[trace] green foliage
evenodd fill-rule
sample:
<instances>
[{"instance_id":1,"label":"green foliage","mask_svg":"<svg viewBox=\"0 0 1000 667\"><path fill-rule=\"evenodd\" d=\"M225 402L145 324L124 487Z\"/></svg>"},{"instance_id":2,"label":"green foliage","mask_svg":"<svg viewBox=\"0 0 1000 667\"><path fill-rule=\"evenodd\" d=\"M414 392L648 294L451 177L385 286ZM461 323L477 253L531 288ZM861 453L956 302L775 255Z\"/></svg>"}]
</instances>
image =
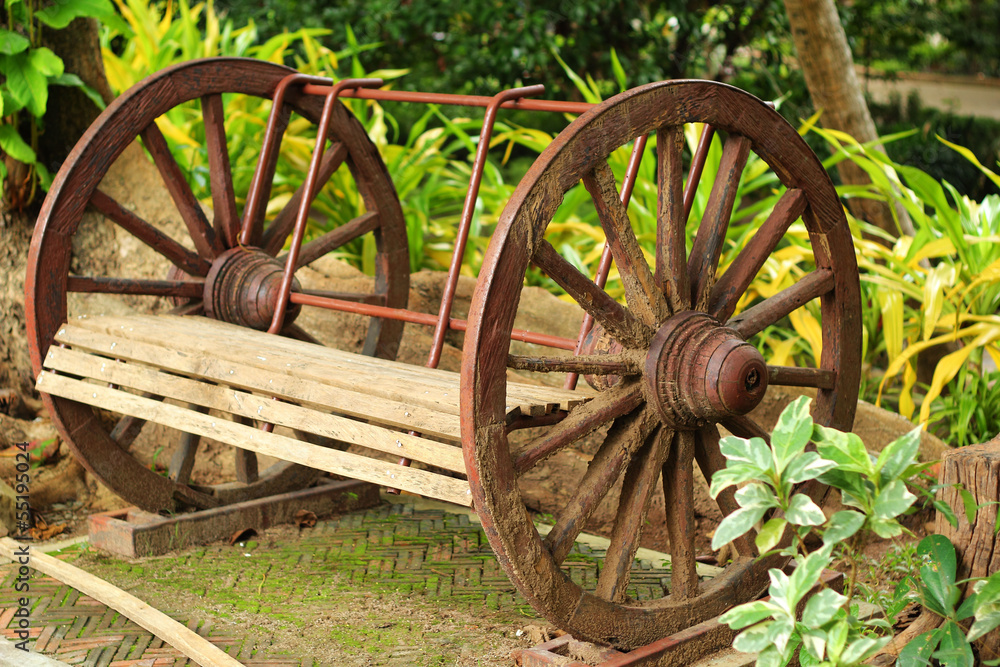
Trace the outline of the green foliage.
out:
<instances>
[{"instance_id":1,"label":"green foliage","mask_svg":"<svg viewBox=\"0 0 1000 667\"><path fill-rule=\"evenodd\" d=\"M51 178L38 156L38 139L44 128L43 119L47 108L50 86L68 86L81 88L96 105L103 108L103 103L97 93L85 86L77 75L65 72L62 59L42 44L42 32L46 29L64 29L76 18L98 18L113 24L118 20L109 0L67 0L42 8L39 0L7 0L4 23L0 27L0 115L0 149L6 156L0 164L0 179L3 183L2 198L5 207L20 210L33 202L39 185L46 188Z\"/></svg>"},{"instance_id":2,"label":"green foliage","mask_svg":"<svg viewBox=\"0 0 1000 667\"><path fill-rule=\"evenodd\" d=\"M930 657L945 665L972 666L971 642L1000 625L1000 573L976 583L974 593L962 601L962 582L956 580L956 555L951 542L939 535L928 536L918 545L919 573L911 572L879 601L885 604L883 618L861 621L853 604L860 553L872 534L887 539L905 531L899 520L918 499L907 488L927 466L917 463L919 428L888 444L876 458L869 454L859 437L814 424L809 413L810 399L801 396L784 409L771 437L770 449L763 440L727 437L719 444L728 466L712 475L710 494L714 497L730 486L741 485L734 496L740 508L726 517L716 530L712 545L715 549L747 532L770 511L770 517L756 535L756 543L763 557L775 550L794 559L795 567L790 576L778 569L770 569L769 598L737 606L719 619L734 629L743 630L732 643L737 650L759 653L757 665L786 665L796 654L802 667L846 667L862 664L892 639L892 619L913 599L945 620L942 626L909 644L897 663L904 667L925 664ZM815 479L838 490L846 509L827 517L811 498L795 491L802 482ZM821 571L831 566L836 556L852 564L843 594L820 586ZM804 537L815 529L823 545L810 553ZM967 634L958 623L974 617ZM801 602L812 594L798 615ZM811 442L816 451L806 451Z\"/></svg>"},{"instance_id":3,"label":"green foliage","mask_svg":"<svg viewBox=\"0 0 1000 667\"><path fill-rule=\"evenodd\" d=\"M965 74L981 73L993 77L1000 76L1000 46L995 38L1000 28L1000 3L996 0L859 0L841 5L841 13L847 33L852 37L855 60L860 63L891 71L901 69L942 71Z\"/></svg>"},{"instance_id":4,"label":"green foliage","mask_svg":"<svg viewBox=\"0 0 1000 667\"><path fill-rule=\"evenodd\" d=\"M989 361L1000 360L1000 251L1000 195L987 195L979 203L961 194L946 181L939 181L920 170L893 162L881 152L861 145L842 133L817 129L836 151L832 162L850 158L872 177L871 186L841 187L842 194L879 199L899 206L909 214L916 230L915 237L886 238L890 245L855 236L863 295L870 307L864 320L866 364L886 370L874 397L878 401L889 387L898 392L898 412L915 419L923 424L954 415L972 418L940 435L958 444L984 441L1000 430L997 412L978 411L976 404L987 406L997 401L993 384L972 379L972 373L981 379L987 375ZM932 355L942 349L922 398L917 392L917 362L920 354ZM1000 176L982 164L970 150L942 139L942 143L969 162L992 183L1000 186ZM875 236L880 232L859 221L856 229Z\"/></svg>"}]
</instances>

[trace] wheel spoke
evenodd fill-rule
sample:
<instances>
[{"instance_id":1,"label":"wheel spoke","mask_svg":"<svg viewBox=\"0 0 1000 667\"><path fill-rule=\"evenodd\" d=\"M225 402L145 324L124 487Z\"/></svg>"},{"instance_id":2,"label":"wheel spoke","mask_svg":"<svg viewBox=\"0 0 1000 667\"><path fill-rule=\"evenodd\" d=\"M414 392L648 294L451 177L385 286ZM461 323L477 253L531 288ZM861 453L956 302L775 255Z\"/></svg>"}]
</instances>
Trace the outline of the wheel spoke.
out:
<instances>
[{"instance_id":1,"label":"wheel spoke","mask_svg":"<svg viewBox=\"0 0 1000 667\"><path fill-rule=\"evenodd\" d=\"M209 164L209 171L214 213L214 229L217 236L225 241L227 247L235 247L239 233L240 218L237 209L224 123L225 113L221 94L212 94L201 98L206 148Z\"/></svg>"},{"instance_id":2,"label":"wheel spoke","mask_svg":"<svg viewBox=\"0 0 1000 667\"><path fill-rule=\"evenodd\" d=\"M292 232L304 192L304 182L296 191L264 232L261 238L261 246L268 254L275 255L281 250L288 236ZM324 151L316 184L316 192L320 192L327 182L343 163L348 155L348 150L343 143L337 142Z\"/></svg>"},{"instance_id":3,"label":"wheel spoke","mask_svg":"<svg viewBox=\"0 0 1000 667\"><path fill-rule=\"evenodd\" d=\"M681 312L690 308L690 290L686 254L686 235L687 211L684 206L682 160L682 153L684 142L683 126L672 126L661 130L657 133L658 183L658 196L656 262L656 283L661 285L673 313Z\"/></svg>"},{"instance_id":4,"label":"wheel spoke","mask_svg":"<svg viewBox=\"0 0 1000 667\"><path fill-rule=\"evenodd\" d=\"M204 305L202 300L198 299L199 300L190 301L184 304L176 306L167 311L166 314L185 316L200 315L204 313Z\"/></svg>"},{"instance_id":5,"label":"wheel spoke","mask_svg":"<svg viewBox=\"0 0 1000 667\"><path fill-rule=\"evenodd\" d=\"M665 315L666 305L645 260L633 230L625 207L620 199L612 169L602 161L588 174L584 176L583 181L593 200L623 284L628 305L647 324L655 324Z\"/></svg>"},{"instance_id":6,"label":"wheel spoke","mask_svg":"<svg viewBox=\"0 0 1000 667\"><path fill-rule=\"evenodd\" d=\"M286 105L282 105L280 109L272 109L267 126L274 131L265 137L263 149L253 177L243 213L241 224L244 244L251 245L258 245L262 235L264 220L266 213L266 202L270 199L271 189L280 153L280 144L291 116L291 109ZM292 212L292 224L294 221L294 212ZM285 241L282 237L279 247ZM269 254L277 254L276 250Z\"/></svg>"},{"instance_id":7,"label":"wheel spoke","mask_svg":"<svg viewBox=\"0 0 1000 667\"><path fill-rule=\"evenodd\" d=\"M821 389L835 389L837 375L835 371L824 369L778 366L768 365L769 385L808 387L813 387Z\"/></svg>"},{"instance_id":8,"label":"wheel spoke","mask_svg":"<svg viewBox=\"0 0 1000 667\"><path fill-rule=\"evenodd\" d=\"M95 208L118 225L168 260L178 268L191 275L206 276L211 268L211 264L129 210L100 190L95 190L89 201Z\"/></svg>"},{"instance_id":9,"label":"wheel spoke","mask_svg":"<svg viewBox=\"0 0 1000 667\"><path fill-rule=\"evenodd\" d=\"M328 253L377 228L380 223L378 212L368 212L340 226L305 244L301 247L296 266L296 270L310 264ZM284 256L279 260L284 262Z\"/></svg>"},{"instance_id":10,"label":"wheel spoke","mask_svg":"<svg viewBox=\"0 0 1000 667\"><path fill-rule=\"evenodd\" d=\"M154 280L119 278L84 276L69 276L67 280L67 292L90 293L124 294L133 295L168 296L191 299L201 298L204 290L204 281L162 280Z\"/></svg>"},{"instance_id":11,"label":"wheel spoke","mask_svg":"<svg viewBox=\"0 0 1000 667\"><path fill-rule=\"evenodd\" d=\"M692 299L696 310L705 310L715 281L715 276L743 170L749 154L751 140L736 134L727 137L717 176L691 251L689 267L689 275L692 285Z\"/></svg>"},{"instance_id":12,"label":"wheel spoke","mask_svg":"<svg viewBox=\"0 0 1000 667\"><path fill-rule=\"evenodd\" d=\"M687 183L684 189L684 218L686 222L689 218L690 214L710 148L715 134L715 127L705 124L700 139L692 159Z\"/></svg>"},{"instance_id":13,"label":"wheel spoke","mask_svg":"<svg viewBox=\"0 0 1000 667\"><path fill-rule=\"evenodd\" d=\"M300 327L299 325L293 323L288 325L287 325L282 329L281 334L289 338L311 343L322 346L326 345L311 334Z\"/></svg>"},{"instance_id":14,"label":"wheel spoke","mask_svg":"<svg viewBox=\"0 0 1000 667\"><path fill-rule=\"evenodd\" d=\"M726 461L720 450L718 428L714 425L709 425L702 428L696 433L695 458L706 480L710 482L716 471L726 468ZM732 486L720 492L716 499L718 505L723 515L727 516L738 510L739 506L735 500L735 490ZM756 557L757 550L752 540L748 536L744 535L735 539L733 543L739 556Z\"/></svg>"},{"instance_id":15,"label":"wheel spoke","mask_svg":"<svg viewBox=\"0 0 1000 667\"><path fill-rule=\"evenodd\" d=\"M190 480L191 473L196 459L197 447L200 441L200 437L196 435L188 433L183 433L178 447L171 459L168 472L168 477L173 481L179 484L187 484Z\"/></svg>"},{"instance_id":16,"label":"wheel spoke","mask_svg":"<svg viewBox=\"0 0 1000 667\"><path fill-rule=\"evenodd\" d=\"M552 453L584 437L602 425L634 411L643 401L641 386L636 382L629 386L615 387L599 394L593 399L573 409L567 417L532 441L515 456L513 464L515 471L520 474L529 470L537 463Z\"/></svg>"},{"instance_id":17,"label":"wheel spoke","mask_svg":"<svg viewBox=\"0 0 1000 667\"><path fill-rule=\"evenodd\" d=\"M791 224L802 215L808 203L803 190L792 189L785 192L764 223L751 238L714 287L712 292L710 313L721 321L727 320L732 314L740 298L746 291Z\"/></svg>"},{"instance_id":18,"label":"wheel spoke","mask_svg":"<svg viewBox=\"0 0 1000 667\"><path fill-rule=\"evenodd\" d=\"M694 433L690 431L679 431L662 470L663 487L666 506L666 522L671 560L671 596L677 600L695 597L698 593L698 580L694 547L696 527L694 512L693 479Z\"/></svg>"},{"instance_id":19,"label":"wheel spoke","mask_svg":"<svg viewBox=\"0 0 1000 667\"><path fill-rule=\"evenodd\" d=\"M548 241L542 240L538 245L533 260L536 264L540 268L571 296L585 311L590 313L605 329L609 334L628 347L641 347L651 334L650 329L637 320L630 312L562 257Z\"/></svg>"},{"instance_id":20,"label":"wheel spoke","mask_svg":"<svg viewBox=\"0 0 1000 667\"><path fill-rule=\"evenodd\" d=\"M221 241L216 235L176 161L172 155L163 134L154 122L141 133L144 146L151 155L160 173L166 187L186 226L199 255L205 258L212 258L224 251Z\"/></svg>"},{"instance_id":21,"label":"wheel spoke","mask_svg":"<svg viewBox=\"0 0 1000 667\"><path fill-rule=\"evenodd\" d=\"M624 478L610 544L603 563L595 593L599 596L612 602L623 602L630 577L630 572L639 544L640 534L658 478L669 454L675 433L661 427L652 434L643 447L630 462Z\"/></svg>"},{"instance_id":22,"label":"wheel spoke","mask_svg":"<svg viewBox=\"0 0 1000 667\"><path fill-rule=\"evenodd\" d=\"M595 355L583 355L564 357L535 357L510 354L508 358L508 368L537 372L573 372L582 374L605 375L630 375L640 373L642 369L642 362L636 359L633 355L621 354Z\"/></svg>"},{"instance_id":23,"label":"wheel spoke","mask_svg":"<svg viewBox=\"0 0 1000 667\"><path fill-rule=\"evenodd\" d=\"M112 429L109 435L110 439L116 443L122 450L128 451L145 424L146 420L137 417L129 416L123 416L115 425ZM155 400L163 400L163 397L157 396L147 393L143 393L142 396L146 398L151 398Z\"/></svg>"},{"instance_id":24,"label":"wheel spoke","mask_svg":"<svg viewBox=\"0 0 1000 667\"><path fill-rule=\"evenodd\" d=\"M832 269L818 269L803 277L790 287L749 308L728 321L727 326L736 330L743 338L747 339L780 320L793 311L814 299L830 292L836 286Z\"/></svg>"},{"instance_id":25,"label":"wheel spoke","mask_svg":"<svg viewBox=\"0 0 1000 667\"><path fill-rule=\"evenodd\" d=\"M761 438L770 447L770 434L765 430L751 418L745 415L739 415L726 418L721 423L729 432L738 437L749 439L754 437Z\"/></svg>"},{"instance_id":26,"label":"wheel spoke","mask_svg":"<svg viewBox=\"0 0 1000 667\"><path fill-rule=\"evenodd\" d=\"M587 521L614 484L621 476L633 453L642 445L658 423L654 409L648 406L614 421L605 440L591 462L573 497L561 513L555 525L545 538L545 543L556 562L561 563L572 548L576 538L584 528Z\"/></svg>"}]
</instances>

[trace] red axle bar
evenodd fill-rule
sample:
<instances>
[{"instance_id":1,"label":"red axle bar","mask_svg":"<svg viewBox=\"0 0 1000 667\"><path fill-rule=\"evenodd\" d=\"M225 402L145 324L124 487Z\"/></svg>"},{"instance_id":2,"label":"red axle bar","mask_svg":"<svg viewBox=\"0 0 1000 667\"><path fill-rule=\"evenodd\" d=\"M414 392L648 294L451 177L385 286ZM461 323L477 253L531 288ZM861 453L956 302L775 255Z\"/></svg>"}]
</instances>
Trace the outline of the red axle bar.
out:
<instances>
[{"instance_id":1,"label":"red axle bar","mask_svg":"<svg viewBox=\"0 0 1000 667\"><path fill-rule=\"evenodd\" d=\"M311 295L293 291L290 296L290 303L306 305L370 316L402 321L429 326L437 326L438 316L404 309L400 309ZM513 329L510 336L512 340L561 349L574 350L577 342L572 339L517 329ZM450 317L447 327L452 330L463 331L467 330L467 321Z\"/></svg>"}]
</instances>

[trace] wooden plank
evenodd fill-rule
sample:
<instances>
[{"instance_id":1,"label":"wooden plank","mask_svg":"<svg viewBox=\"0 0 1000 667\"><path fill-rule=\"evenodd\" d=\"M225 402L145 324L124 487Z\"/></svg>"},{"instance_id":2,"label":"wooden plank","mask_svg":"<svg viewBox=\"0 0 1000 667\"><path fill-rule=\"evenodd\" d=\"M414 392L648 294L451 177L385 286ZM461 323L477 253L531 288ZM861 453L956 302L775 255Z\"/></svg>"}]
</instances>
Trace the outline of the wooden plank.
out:
<instances>
[{"instance_id":1,"label":"wooden plank","mask_svg":"<svg viewBox=\"0 0 1000 667\"><path fill-rule=\"evenodd\" d=\"M375 401L367 394L310 381L306 378L283 372L263 372L255 367L227 361L210 355L177 349L170 349L123 338L109 339L106 335L64 325L57 336L57 340L100 354L140 362L203 379L221 382L244 390L259 391L311 407L323 408L349 416L373 420L385 425L413 430L455 442L460 442L460 424L457 415L446 414L405 403L383 399Z\"/></svg>"},{"instance_id":2,"label":"wooden plank","mask_svg":"<svg viewBox=\"0 0 1000 667\"><path fill-rule=\"evenodd\" d=\"M113 609L172 646L203 667L243 667L241 663L190 629L130 594L103 580L70 564L6 537L0 540L0 555L15 562L28 562L31 568L50 576Z\"/></svg>"},{"instance_id":3,"label":"wooden plank","mask_svg":"<svg viewBox=\"0 0 1000 667\"><path fill-rule=\"evenodd\" d=\"M190 410L107 387L43 371L35 384L40 391L122 414L131 415L259 453L351 478L391 487L470 507L472 498L468 482L409 467L405 467L342 451L325 448Z\"/></svg>"},{"instance_id":4,"label":"wooden plank","mask_svg":"<svg viewBox=\"0 0 1000 667\"><path fill-rule=\"evenodd\" d=\"M211 344L211 353L228 360L244 362L270 371L306 370L313 380L352 390L363 388L364 392L387 399L425 406L440 412L457 415L460 386L457 373L374 358L314 345L283 337L274 336L206 318L138 315L124 318L108 317L86 318L74 321L70 325L172 348L203 349ZM567 410L588 398L585 393L513 382L508 384L509 404L527 414L544 413L553 409Z\"/></svg>"},{"instance_id":5,"label":"wooden plank","mask_svg":"<svg viewBox=\"0 0 1000 667\"><path fill-rule=\"evenodd\" d=\"M46 358L45 367L144 392L154 392L159 395L253 419L304 431L427 463L464 474L466 470L461 448L346 418L226 387L164 373L144 365L110 360L77 350L52 347Z\"/></svg>"}]
</instances>

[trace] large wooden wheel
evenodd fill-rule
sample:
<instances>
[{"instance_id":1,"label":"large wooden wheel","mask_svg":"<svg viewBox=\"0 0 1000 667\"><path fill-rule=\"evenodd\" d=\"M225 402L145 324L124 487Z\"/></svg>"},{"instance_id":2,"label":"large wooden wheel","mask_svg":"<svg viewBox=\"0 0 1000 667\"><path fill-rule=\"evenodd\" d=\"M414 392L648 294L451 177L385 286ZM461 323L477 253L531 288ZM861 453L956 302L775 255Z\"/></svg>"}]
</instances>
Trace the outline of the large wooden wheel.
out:
<instances>
[{"instance_id":1,"label":"large wooden wheel","mask_svg":"<svg viewBox=\"0 0 1000 667\"><path fill-rule=\"evenodd\" d=\"M735 541L737 556L715 580L698 581L694 548L693 464L708 477L725 464L719 450L719 425L742 437L769 436L747 413L760 402L769 385L813 386L818 391L813 410L817 422L848 430L853 422L860 371L860 303L858 273L848 226L829 176L795 130L762 101L724 84L698 81L653 83L616 96L579 117L545 150L518 187L501 218L486 255L472 307L462 369L462 434L473 499L492 547L512 580L537 610L578 637L632 649L719 614L728 607L761 594L773 559L757 560L752 535ZM510 354L509 337L528 264L536 264L588 313L611 339L600 356L523 358ZM621 378L598 384L607 388L518 450L508 439L505 388L509 366L524 370L579 372ZM582 180L591 195L623 283L626 304L620 303L560 256L544 235L567 190ZM609 154L645 134L655 136L659 201L655 266L644 259L608 164ZM607 434L582 479L558 480L573 492L546 537L540 536L522 500L518 479L540 459L593 433ZM737 189L750 151L763 158L787 189L771 215L724 273L716 276ZM708 123L725 137L721 165L690 253L686 253L682 174L685 123ZM774 368L746 340L818 297L822 316L822 356L817 368ZM817 268L790 287L732 317L738 301L793 222L801 218L810 238ZM630 573L652 495L664 493L672 577L660 596L640 601L629 597ZM609 546L596 586L585 588L572 581L562 563L596 507L619 481L623 485ZM731 489L717 501L724 515L736 509Z\"/></svg>"},{"instance_id":2,"label":"large wooden wheel","mask_svg":"<svg viewBox=\"0 0 1000 667\"><path fill-rule=\"evenodd\" d=\"M269 328L284 264L279 255L291 232L303 190L302 186L273 218L266 216L263 204L252 217L238 205L249 193L235 191L231 158L236 151L255 150L264 166L259 197L266 204L276 172L279 151L261 151L261 145L227 144L226 119L246 108L246 98L272 98L280 81L295 71L259 60L220 58L184 63L152 75L116 99L84 135L61 168L44 203L31 244L26 285L27 322L31 359L36 374L58 328L70 317L87 316L93 295L103 295L102 310L114 299L125 309L203 315L258 329ZM233 447L236 478L221 484L199 484L198 437L182 434L165 476L130 454L130 447L145 425L142 420L99 412L87 406L57 397L43 396L53 420L75 454L89 470L123 498L149 511L170 511L183 506L212 507L303 487L319 476L317 471L281 461L259 472L255 453ZM406 307L409 273L406 233L399 202L382 160L357 119L338 103L330 124L317 191L339 170L352 179L366 209L360 216L302 246L298 269L366 234L374 235L376 251L373 293L335 295L392 307ZM138 138L154 163L176 209L166 221L144 220L107 194L101 183L114 162ZM164 113L193 101L184 109L202 116L213 212L206 214L189 187L156 122ZM140 275L79 275L82 220L98 226L130 252L145 253ZM325 98L303 94L301 86L289 88L275 129L282 134L290 123L318 123ZM394 359L402 332L402 323L372 318L363 353ZM287 312L281 334L307 340L314 338L293 321L299 312L297 305ZM249 228L249 243L240 243L240 232ZM121 242L121 229L129 235L128 243ZM89 252L112 253L107 247Z\"/></svg>"}]
</instances>

